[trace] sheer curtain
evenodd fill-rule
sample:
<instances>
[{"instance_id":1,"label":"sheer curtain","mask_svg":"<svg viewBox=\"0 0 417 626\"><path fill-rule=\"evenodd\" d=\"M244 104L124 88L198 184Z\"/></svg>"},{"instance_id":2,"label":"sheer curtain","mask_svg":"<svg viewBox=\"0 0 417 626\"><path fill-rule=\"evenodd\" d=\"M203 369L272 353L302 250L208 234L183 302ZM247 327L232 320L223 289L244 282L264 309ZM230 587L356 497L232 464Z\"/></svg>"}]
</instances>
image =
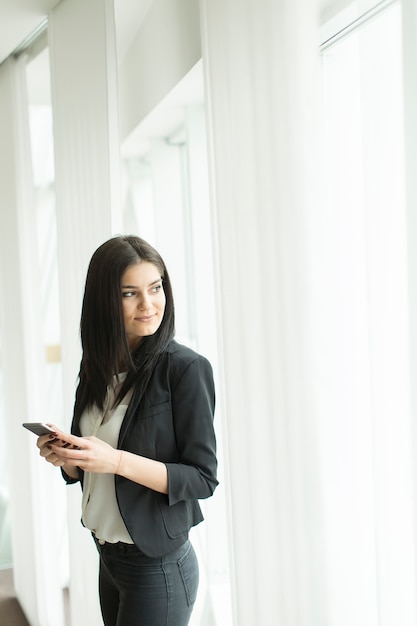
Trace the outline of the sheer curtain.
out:
<instances>
[{"instance_id":1,"label":"sheer curtain","mask_svg":"<svg viewBox=\"0 0 417 626\"><path fill-rule=\"evenodd\" d=\"M414 412L411 364L415 363L415 217L415 176L416 14L413 2L398 3L353 2L337 17L339 36L324 46L322 61L322 96L317 96L315 39L318 35L314 3L257 3L202 1L203 48L210 115L209 130L217 242L218 315L221 322L220 352L223 366L224 411L230 472L231 536L236 623L335 624L382 625L416 623ZM322 108L322 123L315 115L319 101ZM403 85L403 49L405 53L405 89Z\"/></svg>"},{"instance_id":2,"label":"sheer curtain","mask_svg":"<svg viewBox=\"0 0 417 626\"><path fill-rule=\"evenodd\" d=\"M0 363L0 474L1 478L0 487L0 569L10 568L12 564L10 508L10 488L6 430L5 413L4 408L3 371ZM0 355L1 353L1 334L0 336Z\"/></svg>"},{"instance_id":3,"label":"sheer curtain","mask_svg":"<svg viewBox=\"0 0 417 626\"><path fill-rule=\"evenodd\" d=\"M415 535L413 505L413 470L410 359L410 325L408 305L407 230L405 183L401 4L385 2L385 7L341 38L327 44L322 55L326 153L327 232L330 240L327 250L332 262L321 290L331 292L330 316L326 320L326 331L331 337L328 388L321 391L319 428L328 580L328 607L330 623L366 625L415 624Z\"/></svg>"},{"instance_id":4,"label":"sheer curtain","mask_svg":"<svg viewBox=\"0 0 417 626\"><path fill-rule=\"evenodd\" d=\"M56 521L54 508L49 506L60 478L51 476L50 468L39 462L39 456L32 437L20 426L23 421L44 421L47 394L45 356L42 333L42 316L40 292L40 269L36 232L35 206L30 151L30 141L25 56L18 59L9 59L2 65L0 75L0 96L2 148L1 179L2 196L0 262L2 346L5 422L9 464L14 582L17 595L28 619L34 623L55 623L59 626L65 624L61 580L54 569L60 540L60 529ZM45 518L45 510L51 512Z\"/></svg>"},{"instance_id":5,"label":"sheer curtain","mask_svg":"<svg viewBox=\"0 0 417 626\"><path fill-rule=\"evenodd\" d=\"M83 289L88 262L95 248L111 236L121 231L119 150L114 9L112 0L73 0L59 3L50 14L48 32L51 68L52 104L54 124L56 208L60 303L61 309L64 427L69 427L80 358L80 345L77 341ZM67 489L69 538L71 619L73 624L99 625L101 621L97 589L97 552L90 538L80 525L80 489L76 487Z\"/></svg>"},{"instance_id":6,"label":"sheer curtain","mask_svg":"<svg viewBox=\"0 0 417 626\"><path fill-rule=\"evenodd\" d=\"M317 118L318 114L318 19L316 3L302 0L247 2L238 0L201 0L203 51L209 114L209 134L217 258L216 299L220 332L221 382L229 475L230 529L235 600L235 622L241 626L257 624L325 625L322 594L323 568L319 556L321 552L314 400L312 395L311 310L310 228L312 220L319 219Z\"/></svg>"}]
</instances>

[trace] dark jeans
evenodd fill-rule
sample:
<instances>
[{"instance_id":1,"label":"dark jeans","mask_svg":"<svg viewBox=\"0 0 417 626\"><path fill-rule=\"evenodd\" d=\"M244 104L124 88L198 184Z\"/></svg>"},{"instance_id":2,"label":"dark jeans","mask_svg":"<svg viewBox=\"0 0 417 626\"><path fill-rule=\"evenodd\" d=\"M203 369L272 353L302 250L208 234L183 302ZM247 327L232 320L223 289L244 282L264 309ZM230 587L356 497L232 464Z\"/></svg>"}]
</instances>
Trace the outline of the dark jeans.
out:
<instances>
[{"instance_id":1,"label":"dark jeans","mask_svg":"<svg viewBox=\"0 0 417 626\"><path fill-rule=\"evenodd\" d=\"M188 624L197 594L199 575L197 558L190 542L186 541L178 550L160 558L150 558L141 553L136 546L122 543L100 545L96 541L100 554L100 563L99 586L101 610L105 626L184 626Z\"/></svg>"}]
</instances>

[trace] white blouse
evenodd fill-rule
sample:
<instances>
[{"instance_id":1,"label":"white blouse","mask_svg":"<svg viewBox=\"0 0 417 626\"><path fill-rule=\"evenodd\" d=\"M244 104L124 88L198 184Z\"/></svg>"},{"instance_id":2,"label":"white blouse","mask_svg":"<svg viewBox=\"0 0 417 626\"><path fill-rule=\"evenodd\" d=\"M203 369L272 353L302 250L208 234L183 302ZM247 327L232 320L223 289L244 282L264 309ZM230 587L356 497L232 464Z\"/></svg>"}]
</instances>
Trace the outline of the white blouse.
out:
<instances>
[{"instance_id":1,"label":"white blouse","mask_svg":"<svg viewBox=\"0 0 417 626\"><path fill-rule=\"evenodd\" d=\"M133 544L132 540L121 516L117 502L115 488L115 474L106 474L85 472L83 488L82 509L82 520L84 525L93 532L99 541L112 543L121 542ZM80 428L82 436L96 436L116 449L120 430L132 393L130 390L116 408L112 409L113 403L122 383L126 377L126 373L119 374L119 383L114 376L114 385L109 387L103 412L96 407L89 408L83 414L80 421Z\"/></svg>"}]
</instances>

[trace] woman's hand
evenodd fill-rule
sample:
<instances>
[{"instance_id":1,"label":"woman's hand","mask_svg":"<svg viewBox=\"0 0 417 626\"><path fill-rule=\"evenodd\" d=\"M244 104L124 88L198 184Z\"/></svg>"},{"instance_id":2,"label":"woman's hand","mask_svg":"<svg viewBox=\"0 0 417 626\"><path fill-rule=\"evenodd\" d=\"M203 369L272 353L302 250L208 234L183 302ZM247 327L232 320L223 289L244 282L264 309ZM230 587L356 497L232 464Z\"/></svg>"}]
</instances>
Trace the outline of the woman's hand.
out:
<instances>
[{"instance_id":1,"label":"woman's hand","mask_svg":"<svg viewBox=\"0 0 417 626\"><path fill-rule=\"evenodd\" d=\"M38 438L38 445L41 455L49 462L64 469L65 473L74 478L78 478L78 468L93 473L107 473L118 474L137 483L164 494L168 493L168 480L167 469L164 463L114 448L96 437L78 437L61 431L52 425L56 438L46 435Z\"/></svg>"},{"instance_id":2,"label":"woman's hand","mask_svg":"<svg viewBox=\"0 0 417 626\"><path fill-rule=\"evenodd\" d=\"M60 466L61 464L55 454L51 451L50 447L50 443L59 441L59 435L58 430L54 425L50 425L54 430L53 434L39 436L37 440L37 445L40 450L40 455L45 458L46 461L56 466Z\"/></svg>"},{"instance_id":3,"label":"woman's hand","mask_svg":"<svg viewBox=\"0 0 417 626\"><path fill-rule=\"evenodd\" d=\"M79 437L58 431L58 439L50 440L48 435L38 439L41 444L41 454L50 462L57 466L73 467L78 467L85 471L96 473L116 473L119 463L121 452L96 437Z\"/></svg>"}]
</instances>

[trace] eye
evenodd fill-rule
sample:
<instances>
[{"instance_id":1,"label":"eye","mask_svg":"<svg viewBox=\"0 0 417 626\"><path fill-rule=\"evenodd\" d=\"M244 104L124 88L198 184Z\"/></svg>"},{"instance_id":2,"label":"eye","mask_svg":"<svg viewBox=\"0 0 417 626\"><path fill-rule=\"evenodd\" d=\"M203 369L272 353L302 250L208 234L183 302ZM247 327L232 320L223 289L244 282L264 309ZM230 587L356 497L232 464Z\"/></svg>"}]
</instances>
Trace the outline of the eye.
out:
<instances>
[{"instance_id":1,"label":"eye","mask_svg":"<svg viewBox=\"0 0 417 626\"><path fill-rule=\"evenodd\" d=\"M123 292L122 293L122 298L129 298L135 295L135 292L133 291L125 291Z\"/></svg>"},{"instance_id":2,"label":"eye","mask_svg":"<svg viewBox=\"0 0 417 626\"><path fill-rule=\"evenodd\" d=\"M162 289L162 285L160 284L156 285L155 285L151 288L151 292L153 293L157 293Z\"/></svg>"}]
</instances>

